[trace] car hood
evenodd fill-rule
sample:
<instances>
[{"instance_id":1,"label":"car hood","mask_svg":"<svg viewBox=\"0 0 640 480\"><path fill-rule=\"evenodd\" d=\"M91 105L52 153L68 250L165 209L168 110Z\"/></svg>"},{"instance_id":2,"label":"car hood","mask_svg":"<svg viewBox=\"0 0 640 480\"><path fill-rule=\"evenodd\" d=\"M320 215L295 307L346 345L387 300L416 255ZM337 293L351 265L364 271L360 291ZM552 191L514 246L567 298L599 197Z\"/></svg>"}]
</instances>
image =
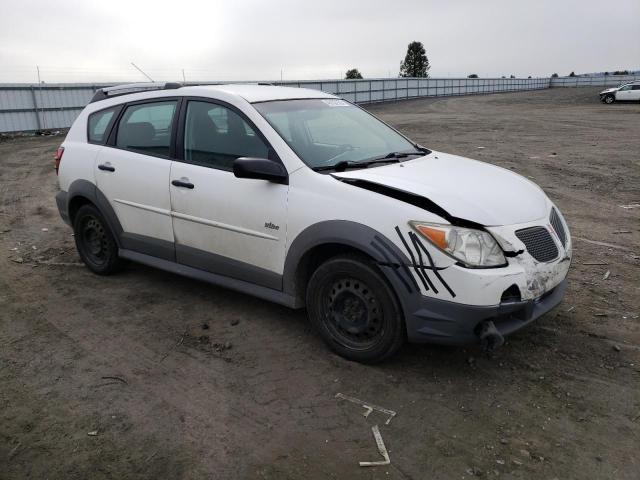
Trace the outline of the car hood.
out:
<instances>
[{"instance_id":1,"label":"car hood","mask_svg":"<svg viewBox=\"0 0 640 480\"><path fill-rule=\"evenodd\" d=\"M617 88L609 88L600 92L600 94L608 93L617 91L619 89Z\"/></svg>"},{"instance_id":2,"label":"car hood","mask_svg":"<svg viewBox=\"0 0 640 480\"><path fill-rule=\"evenodd\" d=\"M416 159L379 167L334 173L332 175L340 179L357 179L426 198L447 212L450 216L479 223L486 226L509 225L533 221L544 217L548 214L549 202L542 189L529 180L506 169L482 162L458 156L433 151L431 154Z\"/></svg>"}]
</instances>

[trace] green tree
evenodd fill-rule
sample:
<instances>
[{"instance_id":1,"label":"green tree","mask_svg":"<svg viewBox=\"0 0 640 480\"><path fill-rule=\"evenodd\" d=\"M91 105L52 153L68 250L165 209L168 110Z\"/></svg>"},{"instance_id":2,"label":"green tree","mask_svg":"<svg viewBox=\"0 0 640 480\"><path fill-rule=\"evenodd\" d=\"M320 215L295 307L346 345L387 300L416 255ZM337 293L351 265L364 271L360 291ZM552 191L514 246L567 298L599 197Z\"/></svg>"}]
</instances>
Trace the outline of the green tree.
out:
<instances>
[{"instance_id":1,"label":"green tree","mask_svg":"<svg viewBox=\"0 0 640 480\"><path fill-rule=\"evenodd\" d=\"M357 68L352 68L354 69L349 69L346 73L345 79L363 79L362 75Z\"/></svg>"},{"instance_id":2,"label":"green tree","mask_svg":"<svg viewBox=\"0 0 640 480\"><path fill-rule=\"evenodd\" d=\"M569 77L575 77L576 75L574 71L572 71L569 75Z\"/></svg>"},{"instance_id":3,"label":"green tree","mask_svg":"<svg viewBox=\"0 0 640 480\"><path fill-rule=\"evenodd\" d=\"M553 73L551 76L551 78L557 78L560 76L556 73Z\"/></svg>"},{"instance_id":4,"label":"green tree","mask_svg":"<svg viewBox=\"0 0 640 480\"><path fill-rule=\"evenodd\" d=\"M477 74L471 74L466 78L479 78Z\"/></svg>"},{"instance_id":5,"label":"green tree","mask_svg":"<svg viewBox=\"0 0 640 480\"><path fill-rule=\"evenodd\" d=\"M430 66L423 44L417 41L413 41L408 46L406 55L404 61L401 61L400 66L400 70L399 77L429 77L428 73Z\"/></svg>"}]
</instances>

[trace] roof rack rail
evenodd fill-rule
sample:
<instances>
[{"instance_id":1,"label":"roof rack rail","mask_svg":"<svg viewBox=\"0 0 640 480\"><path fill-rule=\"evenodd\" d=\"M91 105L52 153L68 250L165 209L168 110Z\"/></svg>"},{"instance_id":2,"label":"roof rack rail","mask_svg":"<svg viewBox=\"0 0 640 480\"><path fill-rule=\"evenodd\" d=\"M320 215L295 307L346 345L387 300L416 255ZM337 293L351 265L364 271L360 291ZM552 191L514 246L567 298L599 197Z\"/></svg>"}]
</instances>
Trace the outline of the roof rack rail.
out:
<instances>
[{"instance_id":1,"label":"roof rack rail","mask_svg":"<svg viewBox=\"0 0 640 480\"><path fill-rule=\"evenodd\" d=\"M118 96L148 91L176 89L180 88L184 85L176 82L138 82L140 83L125 84L102 88L97 90L89 103L95 102Z\"/></svg>"}]
</instances>

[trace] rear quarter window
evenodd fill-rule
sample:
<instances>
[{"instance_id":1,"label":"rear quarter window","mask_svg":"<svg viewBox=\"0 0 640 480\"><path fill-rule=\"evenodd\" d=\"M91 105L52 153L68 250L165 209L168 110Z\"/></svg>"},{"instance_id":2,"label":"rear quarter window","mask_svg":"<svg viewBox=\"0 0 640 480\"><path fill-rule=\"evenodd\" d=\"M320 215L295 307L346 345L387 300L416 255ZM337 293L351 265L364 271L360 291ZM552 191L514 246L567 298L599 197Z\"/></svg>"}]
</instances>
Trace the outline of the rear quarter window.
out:
<instances>
[{"instance_id":1,"label":"rear quarter window","mask_svg":"<svg viewBox=\"0 0 640 480\"><path fill-rule=\"evenodd\" d=\"M112 108L96 112L89 115L88 122L88 130L87 134L89 143L104 144L106 141L110 130L116 115L116 112L119 107Z\"/></svg>"}]
</instances>

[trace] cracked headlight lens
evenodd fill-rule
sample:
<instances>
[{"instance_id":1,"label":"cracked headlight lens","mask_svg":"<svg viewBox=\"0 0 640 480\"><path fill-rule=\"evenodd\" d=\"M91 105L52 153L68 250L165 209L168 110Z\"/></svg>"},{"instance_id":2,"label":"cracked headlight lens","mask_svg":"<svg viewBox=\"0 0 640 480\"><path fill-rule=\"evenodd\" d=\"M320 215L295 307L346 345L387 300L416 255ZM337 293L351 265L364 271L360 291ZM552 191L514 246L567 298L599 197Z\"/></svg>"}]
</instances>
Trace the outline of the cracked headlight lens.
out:
<instances>
[{"instance_id":1,"label":"cracked headlight lens","mask_svg":"<svg viewBox=\"0 0 640 480\"><path fill-rule=\"evenodd\" d=\"M449 225L435 224L416 221L412 221L408 223L422 236L445 253L449 255L467 267L492 267L505 266L507 262L503 252L496 240L486 231Z\"/></svg>"}]
</instances>

